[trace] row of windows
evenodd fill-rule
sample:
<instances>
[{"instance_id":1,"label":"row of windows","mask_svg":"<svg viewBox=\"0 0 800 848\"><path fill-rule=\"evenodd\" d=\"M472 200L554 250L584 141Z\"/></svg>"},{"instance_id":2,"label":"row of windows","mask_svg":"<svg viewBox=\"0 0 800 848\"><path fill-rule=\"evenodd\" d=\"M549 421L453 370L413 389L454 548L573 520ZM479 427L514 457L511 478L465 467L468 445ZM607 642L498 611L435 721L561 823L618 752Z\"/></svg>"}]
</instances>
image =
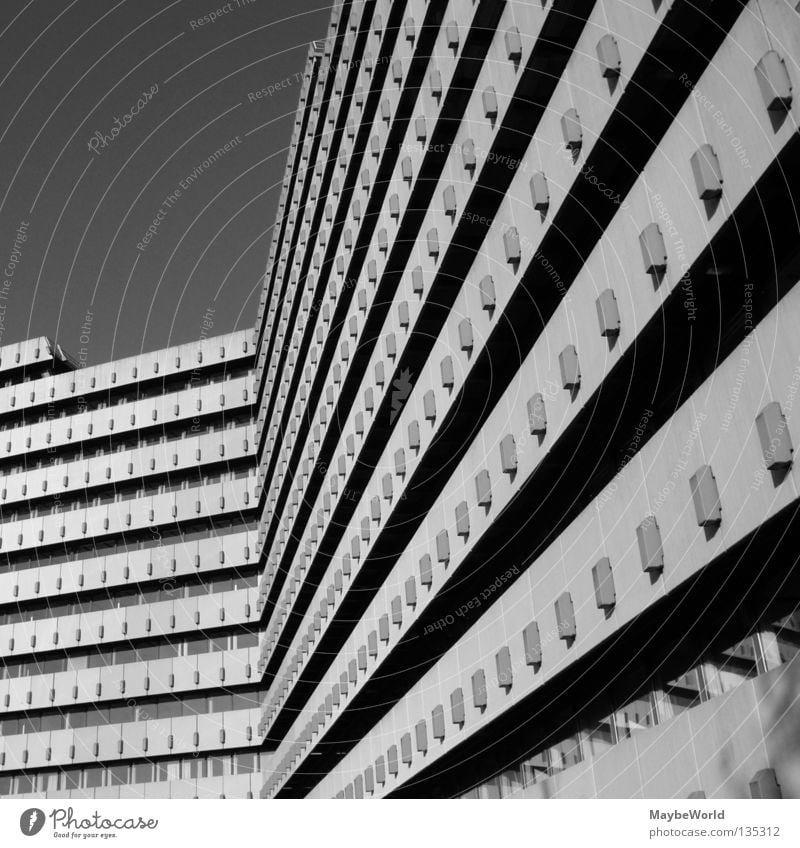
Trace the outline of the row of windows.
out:
<instances>
[{"instance_id":1,"label":"row of windows","mask_svg":"<svg viewBox=\"0 0 800 848\"><path fill-rule=\"evenodd\" d=\"M709 145L704 145L692 158L691 164L700 196L707 199L713 195L717 197L721 184L721 177L714 152ZM663 240L657 225L653 224L642 232L642 248L647 273L663 269L663 262L654 260L652 256L666 254L657 246L659 241L663 249ZM619 331L619 319L613 292L609 290L597 301L602 334L610 335ZM618 73L620 64L618 46L612 36L605 36L597 46L597 50L604 76ZM762 77L769 72L770 76L770 91L780 88L790 90L788 79L784 82L783 75L785 71L782 61L769 59L769 55L763 58L756 71L763 89ZM562 376L565 388L576 389L580 381L580 374L574 347L568 347L560 357ZM578 114L573 108L561 123L567 146L573 149L580 145L582 131ZM543 193L547 194L546 180L538 180L534 177L531 181L531 189L535 207L541 208ZM508 235L515 235L516 239L506 239L506 254L509 261L519 258L519 239L512 227ZM442 366L443 383L452 385L453 378L445 375L452 370L452 365L446 369L444 360ZM434 399L432 393L427 404L431 409L430 416L435 417ZM771 109L776 108L771 100L767 105Z\"/></svg>"},{"instance_id":2,"label":"row of windows","mask_svg":"<svg viewBox=\"0 0 800 848\"><path fill-rule=\"evenodd\" d=\"M125 763L82 767L68 767L55 771L7 776L0 774L0 796L75 790L170 781L184 781L210 777L219 777L259 773L262 767L261 756L257 751L220 756L203 756L154 762Z\"/></svg>"},{"instance_id":3,"label":"row of windows","mask_svg":"<svg viewBox=\"0 0 800 848\"><path fill-rule=\"evenodd\" d=\"M558 732L532 753L525 756L490 780L466 793L461 797L508 797L590 758L599 757L614 746L641 732L669 721L692 707L732 690L743 682L788 662L800 653L800 609L729 647L712 649L697 663L679 676L669 680L655 678L632 699L628 699L613 709L594 706L589 714L565 716ZM405 734L398 745L390 746L385 757L381 757L336 797L363 797L385 783L387 774L397 776L400 763L411 765L414 750L424 754L428 749L428 723L424 720L416 724L413 734ZM446 720L441 708L435 708L430 725L434 739L444 739ZM451 701L451 719L458 728L463 724L464 700Z\"/></svg>"},{"instance_id":4,"label":"row of windows","mask_svg":"<svg viewBox=\"0 0 800 848\"><path fill-rule=\"evenodd\" d=\"M137 587L122 587L101 597L63 602L46 602L21 609L7 611L0 613L0 625L14 624L19 622L44 620L60 616L88 613L168 601L175 601L210 594L214 594L256 587L258 580L258 573L241 574L236 571L231 575L227 574L223 576L204 579L192 574L187 582L180 583L176 580L160 584L155 588L142 590Z\"/></svg>"},{"instance_id":5,"label":"row of windows","mask_svg":"<svg viewBox=\"0 0 800 848\"><path fill-rule=\"evenodd\" d=\"M73 709L38 715L26 715L0 720L0 737L4 737L25 734L153 720L213 714L235 710L257 709L260 705L263 692L255 688L246 691L230 692L214 695L182 697L175 695L157 699L145 700L110 707L94 706L89 709Z\"/></svg>"},{"instance_id":6,"label":"row of windows","mask_svg":"<svg viewBox=\"0 0 800 848\"><path fill-rule=\"evenodd\" d=\"M0 663L0 680L95 668L102 668L129 663L142 663L154 660L192 656L229 650L257 647L259 639L258 632L238 628L236 632L215 636L200 636L156 642L144 645L104 649L91 649L83 654L72 651L67 655L36 661L7 659Z\"/></svg>"},{"instance_id":7,"label":"row of windows","mask_svg":"<svg viewBox=\"0 0 800 848\"><path fill-rule=\"evenodd\" d=\"M32 518L51 516L88 507L95 507L197 488L201 486L247 478L251 473L252 462L247 461L247 465L236 470L207 472L196 466L170 473L167 479L143 484L142 479L120 481L114 484L97 489L93 488L89 497L84 489L65 493L59 496L57 501L51 498L39 498L35 505L26 508L26 502L17 502L10 506L0 506L0 518L4 523ZM0 497L4 498L7 490L1 490ZM220 445L221 453L224 446Z\"/></svg>"},{"instance_id":8,"label":"row of windows","mask_svg":"<svg viewBox=\"0 0 800 848\"><path fill-rule=\"evenodd\" d=\"M233 366L222 371L200 375L188 374L180 379L156 382L152 385L136 384L128 386L117 392L112 389L95 397L78 397L71 401L59 402L57 407L53 405L54 387L50 387L48 395L40 394L35 391L26 392L25 395L30 403L39 402L47 405L42 412L33 411L27 414L23 411L22 419L15 421L13 425L6 424L0 427L0 432L19 426L24 426L50 421L93 410L100 410L123 404L164 396L176 392L196 389L246 376L252 373L251 368L246 364ZM85 389L87 393L96 389L96 377L91 377ZM84 389L73 380L70 384L73 393ZM8 399L11 409L17 405L17 396ZM112 373L112 383L117 378Z\"/></svg>"},{"instance_id":9,"label":"row of windows","mask_svg":"<svg viewBox=\"0 0 800 848\"><path fill-rule=\"evenodd\" d=\"M188 522L182 526L173 525L153 527L139 533L127 533L125 539L91 539L43 550L37 549L24 551L18 556L0 555L0 573L23 570L68 562L73 562L100 556L143 550L175 544L183 544L228 534L224 532L256 531L258 519L252 518L245 519L236 515L208 517L201 522Z\"/></svg>"},{"instance_id":10,"label":"row of windows","mask_svg":"<svg viewBox=\"0 0 800 848\"><path fill-rule=\"evenodd\" d=\"M99 439L88 444L75 446L70 450L68 445L59 446L57 453L44 452L24 454L20 457L15 457L0 468L0 474L4 477L19 473L57 466L135 449L168 444L175 441L184 440L188 436L195 437L232 430L253 422L250 411L236 410L214 419L196 423L191 421L183 420L168 427L161 425L132 433L126 433L112 439L108 437Z\"/></svg>"}]
</instances>

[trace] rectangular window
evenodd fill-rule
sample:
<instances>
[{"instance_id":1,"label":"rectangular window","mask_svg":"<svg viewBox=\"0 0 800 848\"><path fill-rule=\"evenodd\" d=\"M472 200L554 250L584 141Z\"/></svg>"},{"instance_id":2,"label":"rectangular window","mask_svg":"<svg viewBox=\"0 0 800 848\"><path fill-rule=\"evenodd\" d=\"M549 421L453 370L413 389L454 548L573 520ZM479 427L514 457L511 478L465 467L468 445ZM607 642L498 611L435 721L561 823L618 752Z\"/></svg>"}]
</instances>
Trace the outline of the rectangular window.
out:
<instances>
[{"instance_id":1,"label":"rectangular window","mask_svg":"<svg viewBox=\"0 0 800 848\"><path fill-rule=\"evenodd\" d=\"M90 767L85 769L84 774L84 788L92 788L101 787L103 784L103 778L105 771L105 769L101 767Z\"/></svg>"},{"instance_id":2,"label":"rectangular window","mask_svg":"<svg viewBox=\"0 0 800 848\"><path fill-rule=\"evenodd\" d=\"M711 697L730 691L738 686L741 682L754 677L758 674L758 657L755 638L750 636L730 648L719 651L712 651L707 663L706 674L709 692Z\"/></svg>"},{"instance_id":3,"label":"rectangular window","mask_svg":"<svg viewBox=\"0 0 800 848\"><path fill-rule=\"evenodd\" d=\"M236 774L249 774L254 773L254 759L253 754L240 754L235 756L236 766Z\"/></svg>"},{"instance_id":4,"label":"rectangular window","mask_svg":"<svg viewBox=\"0 0 800 848\"><path fill-rule=\"evenodd\" d=\"M622 741L631 737L634 733L651 728L657 724L656 717L654 699L651 693L646 693L631 701L615 713L614 717L615 723L617 740Z\"/></svg>"},{"instance_id":5,"label":"rectangular window","mask_svg":"<svg viewBox=\"0 0 800 848\"><path fill-rule=\"evenodd\" d=\"M549 773L554 774L567 769L583 761L583 756L578 734L571 734L555 745L549 748Z\"/></svg>"},{"instance_id":6,"label":"rectangular window","mask_svg":"<svg viewBox=\"0 0 800 848\"><path fill-rule=\"evenodd\" d=\"M615 744L612 720L611 716L603 716L589 722L585 737L587 750L587 754L592 757L597 757L601 755Z\"/></svg>"},{"instance_id":7,"label":"rectangular window","mask_svg":"<svg viewBox=\"0 0 800 848\"><path fill-rule=\"evenodd\" d=\"M800 650L800 610L768 626L762 636L762 641L764 645L764 651L767 667L772 668L790 661Z\"/></svg>"},{"instance_id":8,"label":"rectangular window","mask_svg":"<svg viewBox=\"0 0 800 848\"><path fill-rule=\"evenodd\" d=\"M128 781L128 765L113 765L108 767L108 785L112 786L125 785Z\"/></svg>"},{"instance_id":9,"label":"rectangular window","mask_svg":"<svg viewBox=\"0 0 800 848\"><path fill-rule=\"evenodd\" d=\"M148 762L144 763L138 763L133 765L133 783L146 783L152 781L153 764Z\"/></svg>"},{"instance_id":10,"label":"rectangular window","mask_svg":"<svg viewBox=\"0 0 800 848\"><path fill-rule=\"evenodd\" d=\"M522 761L520 765L520 770L522 774L525 786L533 785L547 777L547 759L546 752L542 751Z\"/></svg>"},{"instance_id":11,"label":"rectangular window","mask_svg":"<svg viewBox=\"0 0 800 848\"><path fill-rule=\"evenodd\" d=\"M673 716L693 707L700 703L704 700L703 693L703 683L701 674L699 669L695 668L681 676L665 683L664 688L665 702Z\"/></svg>"}]
</instances>

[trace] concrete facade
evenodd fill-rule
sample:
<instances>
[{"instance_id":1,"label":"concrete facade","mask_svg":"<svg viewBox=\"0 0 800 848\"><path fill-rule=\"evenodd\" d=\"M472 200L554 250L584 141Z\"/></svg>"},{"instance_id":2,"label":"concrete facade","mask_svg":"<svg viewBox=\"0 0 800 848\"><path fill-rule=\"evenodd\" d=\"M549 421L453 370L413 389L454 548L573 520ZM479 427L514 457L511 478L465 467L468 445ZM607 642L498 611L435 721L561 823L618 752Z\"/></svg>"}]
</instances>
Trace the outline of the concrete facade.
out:
<instances>
[{"instance_id":1,"label":"concrete facade","mask_svg":"<svg viewBox=\"0 0 800 848\"><path fill-rule=\"evenodd\" d=\"M253 405L253 342L248 330L91 367L82 367L45 338L0 348L0 463L2 467L0 510L0 795L12 797L251 797L260 790L260 755L254 730L263 693L256 675L258 626L255 602L258 562L255 545L257 506Z\"/></svg>"},{"instance_id":2,"label":"concrete facade","mask_svg":"<svg viewBox=\"0 0 800 848\"><path fill-rule=\"evenodd\" d=\"M261 797L797 797L800 793L798 670L800 589L791 542L799 489L791 448L800 438L793 410L800 374L797 218L800 20L791 2L482 0L337 3L327 37L309 55L256 327L258 486L260 494L258 609L264 629L257 667L268 689L257 730L272 758L265 769Z\"/></svg>"}]
</instances>

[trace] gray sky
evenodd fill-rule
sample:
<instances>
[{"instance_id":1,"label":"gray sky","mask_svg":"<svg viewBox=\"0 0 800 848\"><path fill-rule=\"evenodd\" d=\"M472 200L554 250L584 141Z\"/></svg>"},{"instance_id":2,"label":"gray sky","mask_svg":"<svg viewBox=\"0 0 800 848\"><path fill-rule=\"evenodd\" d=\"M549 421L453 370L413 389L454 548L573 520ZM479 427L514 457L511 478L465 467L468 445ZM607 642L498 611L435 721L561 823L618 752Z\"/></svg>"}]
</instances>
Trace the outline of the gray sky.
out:
<instances>
[{"instance_id":1,"label":"gray sky","mask_svg":"<svg viewBox=\"0 0 800 848\"><path fill-rule=\"evenodd\" d=\"M205 310L214 307L214 334L252 326L300 87L309 41L326 35L330 7L319 0L231 0L1 0L0 5L0 101L4 106L0 144L0 278L6 292L2 345L39 335L55 337L69 353L87 346L91 364L198 338ZM87 313L92 313L90 344L78 344Z\"/></svg>"}]
</instances>

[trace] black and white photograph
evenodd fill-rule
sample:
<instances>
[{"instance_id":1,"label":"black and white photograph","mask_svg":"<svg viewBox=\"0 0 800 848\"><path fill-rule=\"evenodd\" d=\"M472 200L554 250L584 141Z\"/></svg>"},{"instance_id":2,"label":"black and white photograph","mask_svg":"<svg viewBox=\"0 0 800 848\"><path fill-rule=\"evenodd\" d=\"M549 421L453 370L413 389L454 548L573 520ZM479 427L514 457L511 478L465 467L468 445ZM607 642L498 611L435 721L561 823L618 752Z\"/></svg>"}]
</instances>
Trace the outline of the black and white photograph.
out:
<instances>
[{"instance_id":1,"label":"black and white photograph","mask_svg":"<svg viewBox=\"0 0 800 848\"><path fill-rule=\"evenodd\" d=\"M800 845L800 470L794 463L800 420L800 2L780 0L0 0L0 845L34 845L36 840L117 840L117 844L216 846L257 839L407 848L418 840L476 846L519 838L563 845ZM378 807L333 804L346 799L401 801Z\"/></svg>"}]
</instances>

